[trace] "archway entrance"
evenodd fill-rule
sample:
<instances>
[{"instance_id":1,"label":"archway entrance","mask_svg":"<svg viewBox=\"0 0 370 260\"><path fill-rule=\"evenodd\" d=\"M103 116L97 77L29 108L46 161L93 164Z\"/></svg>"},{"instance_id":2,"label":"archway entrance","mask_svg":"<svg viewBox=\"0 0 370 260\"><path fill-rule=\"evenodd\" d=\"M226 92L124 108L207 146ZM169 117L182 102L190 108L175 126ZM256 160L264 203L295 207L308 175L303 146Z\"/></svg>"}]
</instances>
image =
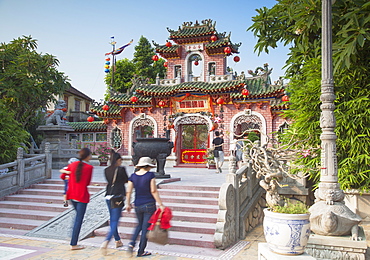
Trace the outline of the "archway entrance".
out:
<instances>
[{"instance_id":1,"label":"archway entrance","mask_svg":"<svg viewBox=\"0 0 370 260\"><path fill-rule=\"evenodd\" d=\"M208 129L207 125L203 124L190 124L186 125L180 125L180 142L181 146L180 149L180 153L181 163L190 164L195 164L193 163L200 164L205 163L206 157L206 150L208 146Z\"/></svg>"}]
</instances>

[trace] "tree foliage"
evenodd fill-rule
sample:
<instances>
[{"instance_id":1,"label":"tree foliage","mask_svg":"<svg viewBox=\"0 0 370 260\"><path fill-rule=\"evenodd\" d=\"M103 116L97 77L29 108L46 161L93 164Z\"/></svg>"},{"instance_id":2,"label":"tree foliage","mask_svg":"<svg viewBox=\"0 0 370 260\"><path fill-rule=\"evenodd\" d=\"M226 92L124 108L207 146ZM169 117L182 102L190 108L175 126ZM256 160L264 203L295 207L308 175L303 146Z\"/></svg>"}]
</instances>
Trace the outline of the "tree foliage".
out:
<instances>
[{"instance_id":1,"label":"tree foliage","mask_svg":"<svg viewBox=\"0 0 370 260\"><path fill-rule=\"evenodd\" d=\"M22 142L26 144L29 137L29 134L24 130L22 126L18 121L14 119L14 114L11 110L7 109L4 100L0 100L0 148L1 152L0 155L0 164L8 163L15 160L17 155L17 150L20 146Z\"/></svg>"},{"instance_id":2,"label":"tree foliage","mask_svg":"<svg viewBox=\"0 0 370 260\"><path fill-rule=\"evenodd\" d=\"M164 59L160 59L155 62L151 59L155 53L154 49L148 40L148 39L143 36L141 36L138 43L135 47L134 58L130 61L129 59L117 60L114 73L114 79L113 90L123 93L130 89L132 85L131 79L136 75L145 78L149 79L148 83L151 84L155 83L157 75L161 78L164 78L165 73L166 69L163 65L165 61ZM106 76L105 81L108 86L112 85L111 84L111 80L112 74L110 71Z\"/></svg>"},{"instance_id":3,"label":"tree foliage","mask_svg":"<svg viewBox=\"0 0 370 260\"><path fill-rule=\"evenodd\" d=\"M135 73L135 66L133 62L126 58L125 59L119 60L116 63L115 67L114 80L113 89L118 92L124 93L126 90L131 88L132 84L131 80ZM109 72L105 78L105 81L108 86L110 86L112 82L112 74L110 73Z\"/></svg>"},{"instance_id":4,"label":"tree foliage","mask_svg":"<svg viewBox=\"0 0 370 260\"><path fill-rule=\"evenodd\" d=\"M336 98L335 102L336 106L335 113L337 125L335 131L338 137L337 142L338 170L339 180L343 189L352 188L369 189L370 179L370 115L369 95L370 87L370 77L369 72L370 54L370 3L366 0L336 0L332 7L333 23L333 61ZM292 120L291 130L284 136L288 139L295 133L299 133L299 139L308 141L311 146L316 147L320 146L320 138L321 130L319 125L320 115L321 55L321 0L278 0L276 5L269 9L265 7L257 10L257 15L252 18L253 24L248 30L252 30L258 39L254 50L259 53L264 52L268 53L270 48L277 48L279 42L291 47L286 62L286 76L290 81L288 88L290 95L290 110L284 114ZM319 181L319 156L309 156L301 160L302 164L313 166L312 177L314 181Z\"/></svg>"},{"instance_id":5,"label":"tree foliage","mask_svg":"<svg viewBox=\"0 0 370 260\"><path fill-rule=\"evenodd\" d=\"M7 110L12 111L15 119L18 122L26 129L32 125L35 114L40 110L45 108L48 102L55 101L55 95L61 94L69 85L67 77L56 69L59 63L54 55L37 53L37 41L30 36L24 36L13 40L9 43L1 43L0 48L0 59L3 63L3 67L0 71L0 96Z\"/></svg>"}]
</instances>

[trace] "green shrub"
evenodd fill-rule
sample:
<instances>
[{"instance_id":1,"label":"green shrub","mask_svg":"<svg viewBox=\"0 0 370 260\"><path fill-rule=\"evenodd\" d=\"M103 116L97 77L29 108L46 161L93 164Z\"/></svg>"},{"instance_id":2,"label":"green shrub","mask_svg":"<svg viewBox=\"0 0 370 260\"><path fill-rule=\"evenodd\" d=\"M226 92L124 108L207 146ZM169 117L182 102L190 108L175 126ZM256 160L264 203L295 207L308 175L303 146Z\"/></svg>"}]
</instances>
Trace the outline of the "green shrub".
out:
<instances>
[{"instance_id":1,"label":"green shrub","mask_svg":"<svg viewBox=\"0 0 370 260\"><path fill-rule=\"evenodd\" d=\"M272 211L277 213L294 214L304 214L309 212L308 209L307 205L299 201L291 202L291 200L286 198L284 206L279 205L275 205L272 209Z\"/></svg>"}]
</instances>

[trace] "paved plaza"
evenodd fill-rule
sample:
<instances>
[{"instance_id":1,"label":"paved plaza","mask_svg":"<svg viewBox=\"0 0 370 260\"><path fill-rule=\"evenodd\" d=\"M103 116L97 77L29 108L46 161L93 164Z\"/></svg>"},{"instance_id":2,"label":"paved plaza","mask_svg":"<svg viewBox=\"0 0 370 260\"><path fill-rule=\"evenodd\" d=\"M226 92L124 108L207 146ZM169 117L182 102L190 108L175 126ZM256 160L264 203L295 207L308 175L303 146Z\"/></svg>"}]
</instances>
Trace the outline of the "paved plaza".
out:
<instances>
[{"instance_id":1,"label":"paved plaza","mask_svg":"<svg viewBox=\"0 0 370 260\"><path fill-rule=\"evenodd\" d=\"M100 237L86 241L83 240L78 243L87 247L83 250L75 251L69 251L69 241L41 238L34 238L15 234L3 234L0 228L0 260L11 259L88 259L124 259L137 258L129 256L124 249L115 249L112 242L107 256L103 256L100 252L99 247L102 242ZM252 232L248 233L246 238L240 241L230 248L223 250L174 245L159 246L152 243L148 244L147 250L154 254L144 258L151 259L175 260L180 259L218 259L222 260L231 259L243 259L258 260L258 243L265 243L262 226L258 226ZM182 185L213 186L222 184L225 180L225 176L228 171L226 164L222 174L216 174L215 170L211 170L203 168L183 168L171 167L165 168L166 174L170 174L172 178L182 178L175 184ZM94 170L93 181L99 182L104 180L104 176L103 171L105 167L96 166ZM53 170L52 179L59 179L59 174L57 170ZM133 166L126 167L129 174L133 171ZM368 220L365 224L370 230L370 224ZM126 245L129 240L122 240ZM158 178L157 182L162 181ZM369 240L367 245L370 246ZM370 257L365 258L370 260Z\"/></svg>"}]
</instances>

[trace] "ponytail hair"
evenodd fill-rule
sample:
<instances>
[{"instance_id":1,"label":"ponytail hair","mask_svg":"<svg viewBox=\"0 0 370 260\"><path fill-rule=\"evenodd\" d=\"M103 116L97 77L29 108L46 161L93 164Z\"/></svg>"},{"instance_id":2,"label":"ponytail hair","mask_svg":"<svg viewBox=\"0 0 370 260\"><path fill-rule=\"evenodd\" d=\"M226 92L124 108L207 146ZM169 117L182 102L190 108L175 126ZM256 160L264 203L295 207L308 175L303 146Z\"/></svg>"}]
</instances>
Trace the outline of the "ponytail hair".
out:
<instances>
[{"instance_id":1,"label":"ponytail hair","mask_svg":"<svg viewBox=\"0 0 370 260\"><path fill-rule=\"evenodd\" d=\"M79 182L81 178L81 174L83 166L83 162L82 161L89 157L91 154L91 152L89 148L82 148L79 152L79 163L76 170L76 182Z\"/></svg>"}]
</instances>

